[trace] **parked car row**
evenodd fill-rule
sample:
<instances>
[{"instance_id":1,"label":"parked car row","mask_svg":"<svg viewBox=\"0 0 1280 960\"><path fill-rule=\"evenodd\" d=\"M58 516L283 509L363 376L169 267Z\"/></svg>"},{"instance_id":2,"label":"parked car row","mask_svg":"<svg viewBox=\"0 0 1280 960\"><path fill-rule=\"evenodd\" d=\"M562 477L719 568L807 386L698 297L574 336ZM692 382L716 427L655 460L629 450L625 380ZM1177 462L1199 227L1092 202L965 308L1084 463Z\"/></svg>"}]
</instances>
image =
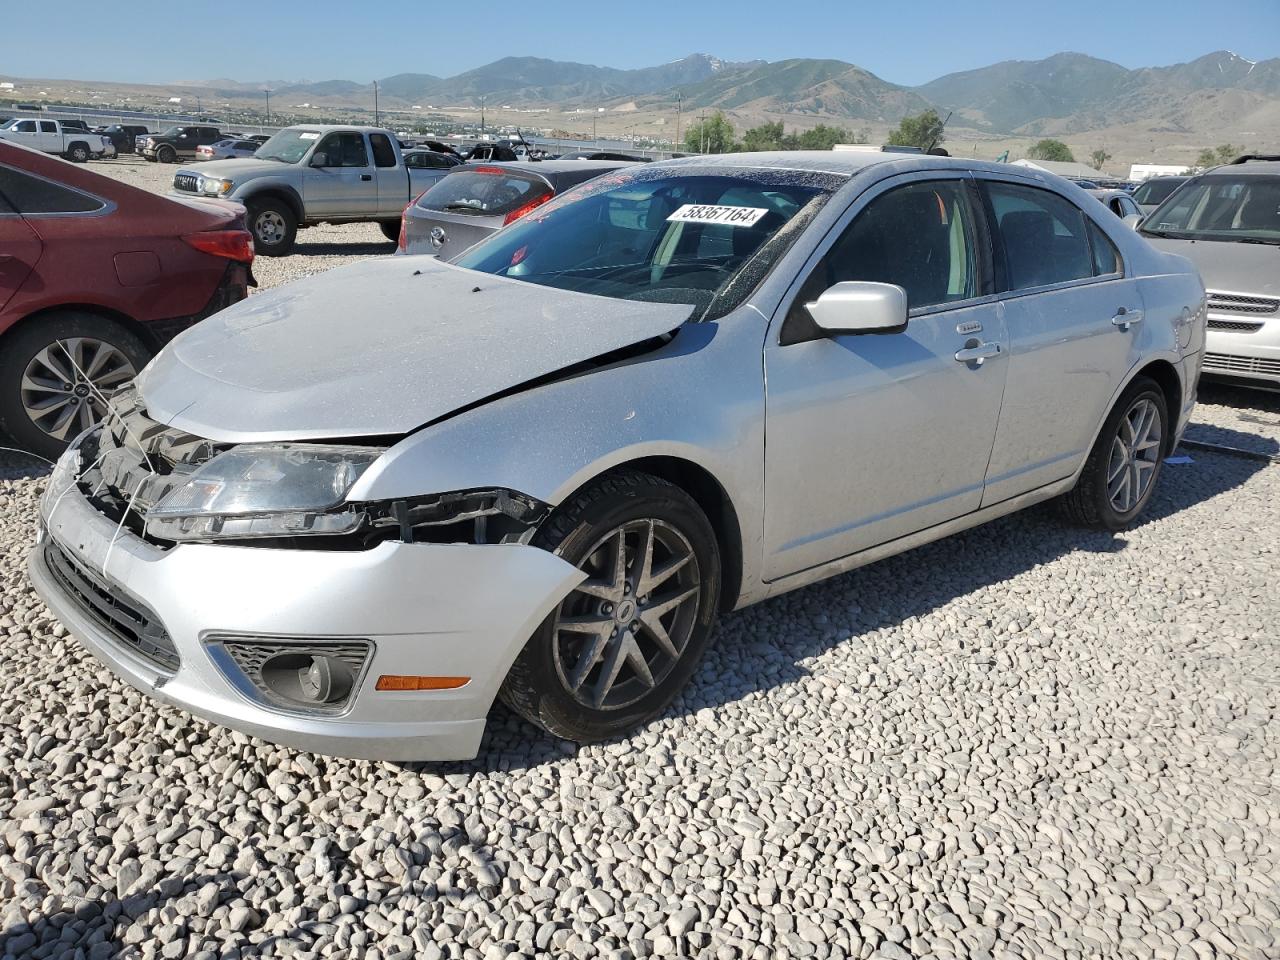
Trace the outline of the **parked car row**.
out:
<instances>
[{"instance_id":1,"label":"parked car row","mask_svg":"<svg viewBox=\"0 0 1280 960\"><path fill-rule=\"evenodd\" d=\"M66 127L62 121L19 117L11 120L0 129L0 140L22 145L41 152L56 155L77 163L83 163L95 158L116 156L116 149L112 140L101 135L89 133L82 129Z\"/></svg>"},{"instance_id":2,"label":"parked car row","mask_svg":"<svg viewBox=\"0 0 1280 960\"><path fill-rule=\"evenodd\" d=\"M451 258L387 256L336 269L237 303L180 335L111 404L107 422L78 436L50 478L29 571L39 593L63 624L118 675L152 696L227 726L305 750L384 759L456 759L475 755L494 698L557 736L582 743L620 735L664 711L697 667L718 615L1055 497L1073 521L1117 531L1140 517L1192 412L1205 340L1205 288L1188 260L1159 250L1080 190L1042 171L919 154L793 152L618 164L566 191L556 176L596 171L577 163L456 165L432 187L423 217L515 218ZM404 206L415 181L387 131L310 127L279 133L253 159L198 165L186 196L244 196L252 223L274 193L284 224L318 216L313 201L347 199L353 182ZM336 218L387 220L379 198Z\"/></svg>"}]
</instances>

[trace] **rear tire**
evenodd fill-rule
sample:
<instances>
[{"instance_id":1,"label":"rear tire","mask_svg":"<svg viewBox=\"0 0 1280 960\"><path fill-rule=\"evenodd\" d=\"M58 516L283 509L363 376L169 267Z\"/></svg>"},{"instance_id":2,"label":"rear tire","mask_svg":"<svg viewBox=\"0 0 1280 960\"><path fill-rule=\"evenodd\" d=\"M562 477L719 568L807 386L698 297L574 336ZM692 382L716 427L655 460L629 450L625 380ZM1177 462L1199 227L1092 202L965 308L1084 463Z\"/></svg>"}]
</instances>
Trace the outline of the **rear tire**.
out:
<instances>
[{"instance_id":1,"label":"rear tire","mask_svg":"<svg viewBox=\"0 0 1280 960\"><path fill-rule=\"evenodd\" d=\"M253 236L256 254L275 257L287 255L291 250L296 239L297 221L292 209L286 202L273 197L251 199L246 203L249 229Z\"/></svg>"},{"instance_id":2,"label":"rear tire","mask_svg":"<svg viewBox=\"0 0 1280 960\"><path fill-rule=\"evenodd\" d=\"M118 322L94 314L68 310L42 316L26 323L0 339L0 430L18 445L53 461L73 438L103 415L105 406L98 394L108 396L141 371L154 352L135 334ZM79 372L67 359L67 351L78 355ZM91 390L82 375L98 389Z\"/></svg>"},{"instance_id":3,"label":"rear tire","mask_svg":"<svg viewBox=\"0 0 1280 960\"><path fill-rule=\"evenodd\" d=\"M621 471L601 477L560 507L544 522L532 542L590 573L590 579L570 593L535 632L510 669L498 696L514 711L558 737L580 743L605 740L630 731L662 713L682 689L697 666L712 635L720 599L721 563L714 531L696 502L683 490L657 477L633 471Z\"/></svg>"},{"instance_id":4,"label":"rear tire","mask_svg":"<svg viewBox=\"0 0 1280 960\"><path fill-rule=\"evenodd\" d=\"M384 237L391 242L398 244L401 230L401 225L399 221L381 221L379 225Z\"/></svg>"},{"instance_id":5,"label":"rear tire","mask_svg":"<svg viewBox=\"0 0 1280 960\"><path fill-rule=\"evenodd\" d=\"M90 153L88 147L84 143L74 142L69 147L66 155L67 159L74 163L84 163L88 161L90 157Z\"/></svg>"},{"instance_id":6,"label":"rear tire","mask_svg":"<svg viewBox=\"0 0 1280 960\"><path fill-rule=\"evenodd\" d=\"M1060 510L1068 520L1077 525L1112 531L1121 530L1137 518L1149 501L1157 485L1171 432L1166 400L1160 386L1147 377L1138 377L1126 389L1106 419L1075 487L1059 499Z\"/></svg>"}]
</instances>

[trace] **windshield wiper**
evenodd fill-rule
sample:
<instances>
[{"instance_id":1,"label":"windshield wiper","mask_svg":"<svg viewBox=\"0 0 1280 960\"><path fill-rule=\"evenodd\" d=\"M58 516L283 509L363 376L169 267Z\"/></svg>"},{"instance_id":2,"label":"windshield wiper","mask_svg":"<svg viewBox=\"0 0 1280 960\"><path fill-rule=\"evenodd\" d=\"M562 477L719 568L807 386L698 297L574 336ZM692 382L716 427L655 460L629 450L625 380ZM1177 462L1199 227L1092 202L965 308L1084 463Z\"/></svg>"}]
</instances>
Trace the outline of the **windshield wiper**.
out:
<instances>
[{"instance_id":1,"label":"windshield wiper","mask_svg":"<svg viewBox=\"0 0 1280 960\"><path fill-rule=\"evenodd\" d=\"M1269 239L1263 238L1245 237L1247 238L1239 238L1236 242L1252 244L1267 245L1273 245L1280 246L1280 238Z\"/></svg>"},{"instance_id":2,"label":"windshield wiper","mask_svg":"<svg viewBox=\"0 0 1280 960\"><path fill-rule=\"evenodd\" d=\"M442 209L446 211L459 210L466 210L470 211L483 212L483 207L477 204L458 201L460 202L452 202L445 204Z\"/></svg>"}]
</instances>

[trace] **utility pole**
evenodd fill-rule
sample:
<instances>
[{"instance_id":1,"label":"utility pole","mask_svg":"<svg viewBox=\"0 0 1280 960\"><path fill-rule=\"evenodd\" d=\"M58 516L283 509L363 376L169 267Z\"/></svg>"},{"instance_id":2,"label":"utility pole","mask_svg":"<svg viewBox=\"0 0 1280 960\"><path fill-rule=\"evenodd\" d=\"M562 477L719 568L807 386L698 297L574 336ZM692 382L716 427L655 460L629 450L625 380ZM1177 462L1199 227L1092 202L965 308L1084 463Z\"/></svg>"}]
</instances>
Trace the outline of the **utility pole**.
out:
<instances>
[{"instance_id":1,"label":"utility pole","mask_svg":"<svg viewBox=\"0 0 1280 960\"><path fill-rule=\"evenodd\" d=\"M485 108L487 97L482 95L480 98L481 113L480 118L480 133L483 135L485 131Z\"/></svg>"},{"instance_id":2,"label":"utility pole","mask_svg":"<svg viewBox=\"0 0 1280 960\"><path fill-rule=\"evenodd\" d=\"M597 134L597 124L598 110L597 113L593 113L593 145L598 149L599 144Z\"/></svg>"},{"instance_id":3,"label":"utility pole","mask_svg":"<svg viewBox=\"0 0 1280 960\"><path fill-rule=\"evenodd\" d=\"M373 84L374 99L375 111L375 126L379 125L378 87L378 82L374 79Z\"/></svg>"},{"instance_id":4,"label":"utility pole","mask_svg":"<svg viewBox=\"0 0 1280 960\"><path fill-rule=\"evenodd\" d=\"M705 110L699 116L700 148L700 153L706 154L707 149L707 130L705 124Z\"/></svg>"},{"instance_id":5,"label":"utility pole","mask_svg":"<svg viewBox=\"0 0 1280 960\"><path fill-rule=\"evenodd\" d=\"M677 94L677 120L674 150L679 150L681 141L680 137L681 127L682 105L682 94Z\"/></svg>"},{"instance_id":6,"label":"utility pole","mask_svg":"<svg viewBox=\"0 0 1280 960\"><path fill-rule=\"evenodd\" d=\"M270 126L271 124L270 97L270 93L269 89L263 89L266 96L266 103L267 125Z\"/></svg>"}]
</instances>

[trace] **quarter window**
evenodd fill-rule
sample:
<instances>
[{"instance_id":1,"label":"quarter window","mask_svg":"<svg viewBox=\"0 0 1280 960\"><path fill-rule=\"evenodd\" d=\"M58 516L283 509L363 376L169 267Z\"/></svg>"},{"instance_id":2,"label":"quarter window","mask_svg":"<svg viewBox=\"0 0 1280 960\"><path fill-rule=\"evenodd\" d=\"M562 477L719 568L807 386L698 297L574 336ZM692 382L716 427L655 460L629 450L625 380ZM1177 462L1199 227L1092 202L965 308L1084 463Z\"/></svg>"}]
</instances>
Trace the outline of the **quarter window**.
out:
<instances>
[{"instance_id":1,"label":"quarter window","mask_svg":"<svg viewBox=\"0 0 1280 960\"><path fill-rule=\"evenodd\" d=\"M1086 230L1086 217L1078 207L1054 193L1037 188L998 182L987 182L986 186L995 220L998 248L1003 251L1004 274L1003 290L1016 291L1084 279L1094 276L1094 265Z\"/></svg>"},{"instance_id":2,"label":"quarter window","mask_svg":"<svg viewBox=\"0 0 1280 960\"><path fill-rule=\"evenodd\" d=\"M1092 252L1094 272L1094 276L1105 276L1123 273L1122 263L1118 250L1114 244L1094 221L1088 219L1087 228Z\"/></svg>"},{"instance_id":3,"label":"quarter window","mask_svg":"<svg viewBox=\"0 0 1280 960\"><path fill-rule=\"evenodd\" d=\"M103 209L106 204L100 199L6 166L0 166L0 192L18 213L26 215L80 213L90 213Z\"/></svg>"},{"instance_id":4,"label":"quarter window","mask_svg":"<svg viewBox=\"0 0 1280 960\"><path fill-rule=\"evenodd\" d=\"M971 299L979 294L980 285L973 209L968 201L965 180L918 182L890 190L873 200L854 220L810 274L789 310L782 339L783 344L816 337L816 329L804 306L836 283L859 280L894 284L905 288L910 310Z\"/></svg>"},{"instance_id":5,"label":"quarter window","mask_svg":"<svg viewBox=\"0 0 1280 960\"><path fill-rule=\"evenodd\" d=\"M396 156L389 139L385 134L374 133L370 134L369 138L376 166L380 168L396 167Z\"/></svg>"}]
</instances>

